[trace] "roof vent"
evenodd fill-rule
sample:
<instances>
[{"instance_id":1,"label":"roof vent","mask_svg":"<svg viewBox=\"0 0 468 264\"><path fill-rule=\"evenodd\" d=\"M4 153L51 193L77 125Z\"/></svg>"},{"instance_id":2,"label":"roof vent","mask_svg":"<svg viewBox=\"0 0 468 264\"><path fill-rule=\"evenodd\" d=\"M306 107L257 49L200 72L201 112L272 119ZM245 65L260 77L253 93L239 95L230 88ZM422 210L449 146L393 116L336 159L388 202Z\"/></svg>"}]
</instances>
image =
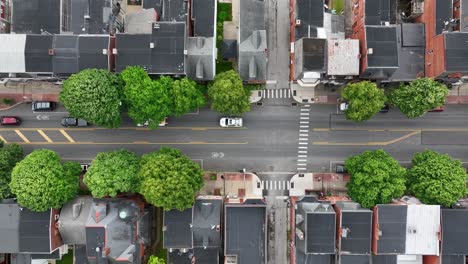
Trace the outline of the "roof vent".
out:
<instances>
[{"instance_id":1,"label":"roof vent","mask_svg":"<svg viewBox=\"0 0 468 264\"><path fill-rule=\"evenodd\" d=\"M85 14L87 15L84 15L84 19L90 19L91 18L89 14Z\"/></svg>"},{"instance_id":2,"label":"roof vent","mask_svg":"<svg viewBox=\"0 0 468 264\"><path fill-rule=\"evenodd\" d=\"M112 50L112 54L117 55L118 53L116 48L113 48Z\"/></svg>"},{"instance_id":3,"label":"roof vent","mask_svg":"<svg viewBox=\"0 0 468 264\"><path fill-rule=\"evenodd\" d=\"M295 22L295 26L297 27L301 26L301 20L300 19L296 19Z\"/></svg>"},{"instance_id":4,"label":"roof vent","mask_svg":"<svg viewBox=\"0 0 468 264\"><path fill-rule=\"evenodd\" d=\"M54 54L54 50L53 49L49 49L48 51L48 55L53 56Z\"/></svg>"},{"instance_id":5,"label":"roof vent","mask_svg":"<svg viewBox=\"0 0 468 264\"><path fill-rule=\"evenodd\" d=\"M201 79L204 77L204 72L203 65L200 59L199 59L196 65L196 78Z\"/></svg>"},{"instance_id":6,"label":"roof vent","mask_svg":"<svg viewBox=\"0 0 468 264\"><path fill-rule=\"evenodd\" d=\"M298 228L296 228L295 231L296 236L300 239L298 240L304 240L304 232Z\"/></svg>"},{"instance_id":7,"label":"roof vent","mask_svg":"<svg viewBox=\"0 0 468 264\"><path fill-rule=\"evenodd\" d=\"M79 216L81 211L82 205L81 203L75 203L74 205L73 203L72 210L72 215L73 219L75 219Z\"/></svg>"},{"instance_id":8,"label":"roof vent","mask_svg":"<svg viewBox=\"0 0 468 264\"><path fill-rule=\"evenodd\" d=\"M151 42L150 45L150 49L154 49L155 45L154 42Z\"/></svg>"},{"instance_id":9,"label":"roof vent","mask_svg":"<svg viewBox=\"0 0 468 264\"><path fill-rule=\"evenodd\" d=\"M368 48L367 50L367 54L370 55L374 54L373 53L373 48Z\"/></svg>"},{"instance_id":10,"label":"roof vent","mask_svg":"<svg viewBox=\"0 0 468 264\"><path fill-rule=\"evenodd\" d=\"M160 29L160 24L158 23L154 23L153 26L154 29Z\"/></svg>"},{"instance_id":11,"label":"roof vent","mask_svg":"<svg viewBox=\"0 0 468 264\"><path fill-rule=\"evenodd\" d=\"M103 55L107 55L108 54L108 50L106 49L102 49L102 53Z\"/></svg>"},{"instance_id":12,"label":"roof vent","mask_svg":"<svg viewBox=\"0 0 468 264\"><path fill-rule=\"evenodd\" d=\"M350 229L348 228L343 228L341 231L341 237L346 238L347 238L349 233L350 233Z\"/></svg>"}]
</instances>

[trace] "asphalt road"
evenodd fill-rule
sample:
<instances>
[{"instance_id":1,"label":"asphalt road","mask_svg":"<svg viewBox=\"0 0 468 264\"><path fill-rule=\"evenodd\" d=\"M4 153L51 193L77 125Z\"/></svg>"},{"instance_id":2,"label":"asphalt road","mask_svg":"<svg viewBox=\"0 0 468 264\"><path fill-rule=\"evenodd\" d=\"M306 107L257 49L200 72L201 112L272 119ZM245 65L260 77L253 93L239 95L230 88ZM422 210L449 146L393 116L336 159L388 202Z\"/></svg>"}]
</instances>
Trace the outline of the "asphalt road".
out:
<instances>
[{"instance_id":1,"label":"asphalt road","mask_svg":"<svg viewBox=\"0 0 468 264\"><path fill-rule=\"evenodd\" d=\"M0 115L18 115L24 120L20 127L0 127L0 136L9 143L22 144L27 153L38 148L49 148L57 151L66 160L90 161L98 152L126 148L141 154L156 150L163 146L179 148L190 157L200 163L205 170L224 171L236 171L245 168L249 171L258 172L262 178L284 178L297 172L299 160L306 165L306 171L316 172L333 170L334 164L344 161L348 156L370 149L384 149L401 162L408 163L414 153L426 149L433 149L450 155L468 163L468 105L450 105L444 113L429 113L422 118L409 120L393 109L387 114L379 114L370 121L358 124L346 121L342 115L336 115L336 105L312 105L306 110L302 107L293 107L288 104L269 106L254 106L252 112L244 115L245 128L233 129L220 128L218 124L221 115L206 109L177 118L169 118L169 126L156 129L138 128L129 119L125 119L121 129L106 129L92 126L84 129L61 127L59 123L61 118L68 115L62 107L51 113L33 113L27 103L9 111L3 111ZM304 131L301 126L308 121L308 128Z\"/></svg>"}]
</instances>

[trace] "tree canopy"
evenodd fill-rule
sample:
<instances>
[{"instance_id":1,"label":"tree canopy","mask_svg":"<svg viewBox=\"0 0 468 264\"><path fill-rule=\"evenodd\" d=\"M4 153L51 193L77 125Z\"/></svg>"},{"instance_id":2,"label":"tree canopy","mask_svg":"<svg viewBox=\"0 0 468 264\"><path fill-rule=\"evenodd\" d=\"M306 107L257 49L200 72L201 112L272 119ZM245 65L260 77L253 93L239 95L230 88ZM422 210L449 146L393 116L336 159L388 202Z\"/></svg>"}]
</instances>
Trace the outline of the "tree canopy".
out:
<instances>
[{"instance_id":1,"label":"tree canopy","mask_svg":"<svg viewBox=\"0 0 468 264\"><path fill-rule=\"evenodd\" d=\"M10 144L0 148L0 200L12 197L9 185L11 180L11 173L17 162L21 161L23 157L23 150L19 145L15 144Z\"/></svg>"},{"instance_id":2,"label":"tree canopy","mask_svg":"<svg viewBox=\"0 0 468 264\"><path fill-rule=\"evenodd\" d=\"M161 258L154 256L150 256L148 263L149 264L166 264L165 260Z\"/></svg>"},{"instance_id":3,"label":"tree canopy","mask_svg":"<svg viewBox=\"0 0 468 264\"><path fill-rule=\"evenodd\" d=\"M389 95L389 99L392 104L396 106L409 118L414 118L422 116L428 111L440 106L444 105L446 97L448 94L448 88L444 85L429 78L421 78L411 82L407 85L403 84L398 88L393 90Z\"/></svg>"},{"instance_id":4,"label":"tree canopy","mask_svg":"<svg viewBox=\"0 0 468 264\"><path fill-rule=\"evenodd\" d=\"M61 208L67 202L74 198L78 190L79 184L79 173L81 170L79 163L73 162L66 162L63 166L58 155L54 151L45 149L40 149L34 151L28 155L13 168L10 186L12 194L15 194L19 205L27 208L33 211L46 211L51 208Z\"/></svg>"},{"instance_id":5,"label":"tree canopy","mask_svg":"<svg viewBox=\"0 0 468 264\"><path fill-rule=\"evenodd\" d=\"M378 88L376 84L368 81L363 81L356 83L351 83L346 85L341 94L342 98L348 103L348 107L345 112L346 118L353 121L360 122L367 120L371 118L377 113L378 113L385 103L386 97L383 90Z\"/></svg>"},{"instance_id":6,"label":"tree canopy","mask_svg":"<svg viewBox=\"0 0 468 264\"><path fill-rule=\"evenodd\" d=\"M352 156L345 161L345 166L351 175L351 178L347 185L348 193L351 198L366 208L370 208L378 204L385 204L391 202L392 199L401 197L406 189L405 184L405 169L393 158L383 150L376 150L374 151L366 151L358 155Z\"/></svg>"},{"instance_id":7,"label":"tree canopy","mask_svg":"<svg viewBox=\"0 0 468 264\"><path fill-rule=\"evenodd\" d=\"M139 171L139 158L133 153L127 150L120 150L116 151L98 153L85 175L84 181L94 197L99 198L107 196L115 197L118 194L122 192L138 192L138 188L140 183L138 175Z\"/></svg>"},{"instance_id":8,"label":"tree canopy","mask_svg":"<svg viewBox=\"0 0 468 264\"><path fill-rule=\"evenodd\" d=\"M90 69L86 69L72 76L64 81L63 88L60 94L60 100L65 106L72 116L84 119L91 123L101 126L113 128L118 127L121 123L121 115L123 88L121 80L114 74L106 70Z\"/></svg>"},{"instance_id":9,"label":"tree canopy","mask_svg":"<svg viewBox=\"0 0 468 264\"><path fill-rule=\"evenodd\" d=\"M192 206L194 201L196 192L203 186L203 176L204 174L199 165L191 160L176 149L166 148L162 148L158 151L148 154L142 156L141 161L140 177L142 178L142 183L140 188L140 192L150 204L161 207L165 210L177 209L181 211Z\"/></svg>"},{"instance_id":10,"label":"tree canopy","mask_svg":"<svg viewBox=\"0 0 468 264\"><path fill-rule=\"evenodd\" d=\"M414 154L412 161L412 167L407 171L408 179L408 190L425 204L436 204L446 206L451 206L466 194L466 181L468 176L460 161L453 159L446 155L429 150Z\"/></svg>"},{"instance_id":11,"label":"tree canopy","mask_svg":"<svg viewBox=\"0 0 468 264\"><path fill-rule=\"evenodd\" d=\"M197 86L196 82L192 81L185 77L180 80L175 80L172 87L172 97L174 101L173 104L173 114L176 116L180 116L191 111L196 109L204 105L205 105L205 100L203 95Z\"/></svg>"},{"instance_id":12,"label":"tree canopy","mask_svg":"<svg viewBox=\"0 0 468 264\"><path fill-rule=\"evenodd\" d=\"M231 115L239 115L245 112L250 111L250 102L249 100L250 96L244 88L242 82L238 73L233 70L230 70L216 75L213 83L209 86L208 93L209 97L211 100L211 108L216 111L224 114Z\"/></svg>"}]
</instances>

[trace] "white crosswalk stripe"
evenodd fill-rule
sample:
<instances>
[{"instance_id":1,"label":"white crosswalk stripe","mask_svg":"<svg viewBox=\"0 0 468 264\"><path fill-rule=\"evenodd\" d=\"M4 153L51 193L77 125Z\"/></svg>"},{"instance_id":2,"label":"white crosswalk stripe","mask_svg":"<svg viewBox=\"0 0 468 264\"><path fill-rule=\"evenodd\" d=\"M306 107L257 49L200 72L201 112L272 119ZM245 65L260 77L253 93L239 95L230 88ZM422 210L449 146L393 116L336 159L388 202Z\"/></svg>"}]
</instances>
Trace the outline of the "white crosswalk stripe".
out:
<instances>
[{"instance_id":1,"label":"white crosswalk stripe","mask_svg":"<svg viewBox=\"0 0 468 264\"><path fill-rule=\"evenodd\" d=\"M291 98L291 93L290 89L264 89L262 92L263 98L269 99L270 98L281 98L279 99L286 98Z\"/></svg>"},{"instance_id":2,"label":"white crosswalk stripe","mask_svg":"<svg viewBox=\"0 0 468 264\"><path fill-rule=\"evenodd\" d=\"M261 181L260 183L260 187L265 190L289 190L291 185L289 181L283 180L267 180L265 181Z\"/></svg>"}]
</instances>

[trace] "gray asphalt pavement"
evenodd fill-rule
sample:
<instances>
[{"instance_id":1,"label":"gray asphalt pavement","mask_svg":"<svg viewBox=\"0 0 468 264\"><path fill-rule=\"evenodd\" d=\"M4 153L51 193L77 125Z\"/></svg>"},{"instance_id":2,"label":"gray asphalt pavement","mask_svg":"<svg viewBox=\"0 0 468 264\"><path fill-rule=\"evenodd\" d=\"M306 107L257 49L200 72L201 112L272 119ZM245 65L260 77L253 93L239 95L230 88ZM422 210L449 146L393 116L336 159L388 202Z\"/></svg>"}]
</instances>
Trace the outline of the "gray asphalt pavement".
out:
<instances>
[{"instance_id":1,"label":"gray asphalt pavement","mask_svg":"<svg viewBox=\"0 0 468 264\"><path fill-rule=\"evenodd\" d=\"M308 145L306 161L308 171L330 171L334 164L344 161L348 156L370 149L384 149L401 162L408 162L414 153L427 149L433 149L468 162L468 149L466 145L468 141L468 105L450 105L444 113L429 113L422 118L408 120L393 108L388 114L379 114L371 121L358 124L345 120L343 116L336 114L336 105L311 105L309 115L300 115L300 108L286 105L254 106L251 112L244 115L245 128L239 129L228 129L220 128L218 123L221 115L206 109L178 118L169 118L169 126L153 130L145 128L138 128L126 117L121 129L107 129L96 127L91 127L84 129L62 128L59 123L61 118L68 115L61 106L56 112L46 113L33 113L30 109L30 105L22 105L9 111L2 111L0 115L18 115L24 120L20 127L0 127L0 137L10 143L19 143L29 152L38 148L49 148L55 150L66 160L90 161L98 152L126 148L141 154L156 150L163 146L179 148L191 158L200 162L205 170L222 171L235 171L245 168L259 173L262 179L273 179L287 178L297 171L299 137L307 135ZM300 131L300 121L309 122L310 126L308 133Z\"/></svg>"}]
</instances>

